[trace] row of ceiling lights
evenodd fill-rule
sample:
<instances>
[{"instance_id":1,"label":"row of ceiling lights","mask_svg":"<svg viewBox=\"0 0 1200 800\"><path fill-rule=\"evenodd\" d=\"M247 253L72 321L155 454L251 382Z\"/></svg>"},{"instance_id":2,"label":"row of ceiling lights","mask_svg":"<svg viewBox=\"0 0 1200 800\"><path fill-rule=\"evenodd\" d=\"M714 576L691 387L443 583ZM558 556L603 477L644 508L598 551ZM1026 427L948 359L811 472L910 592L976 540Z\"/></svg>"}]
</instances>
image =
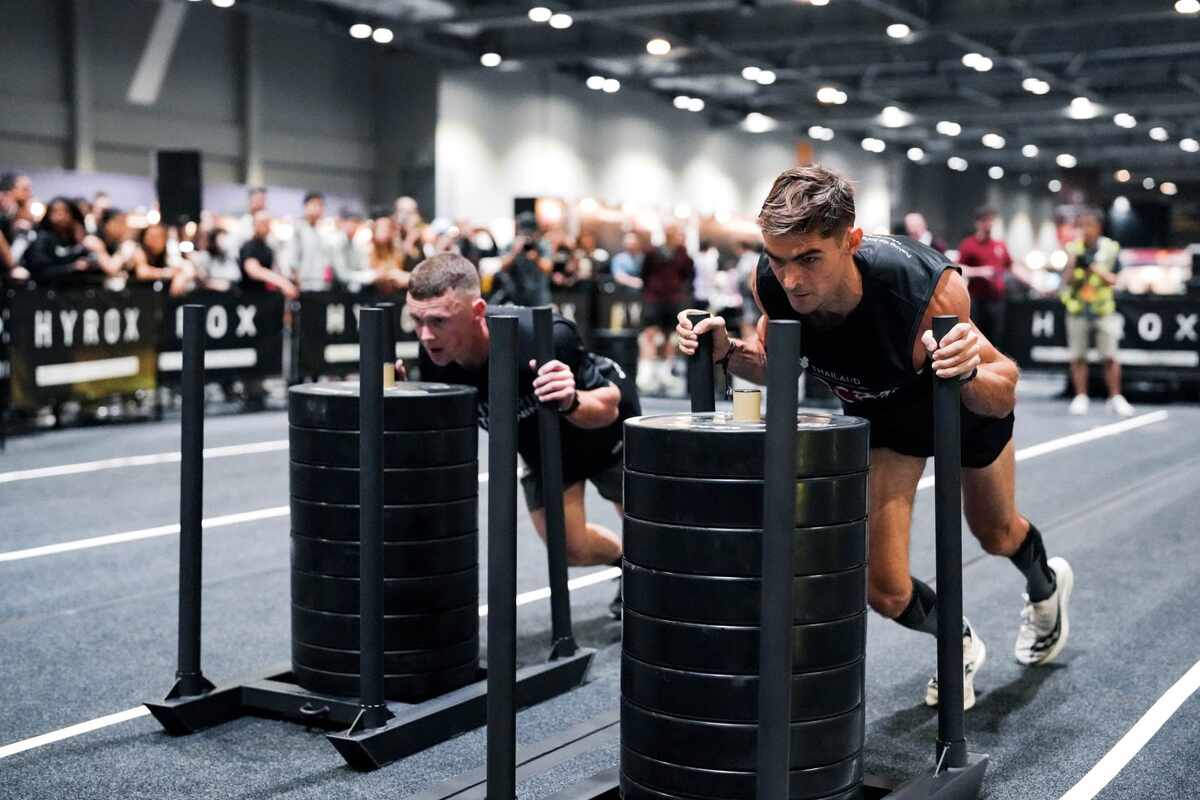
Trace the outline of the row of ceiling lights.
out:
<instances>
[{"instance_id":1,"label":"row of ceiling lights","mask_svg":"<svg viewBox=\"0 0 1200 800\"><path fill-rule=\"evenodd\" d=\"M211 0L211 4L219 8L229 8L235 5L236 0ZM190 2L202 2L202 0L190 0Z\"/></svg>"}]
</instances>

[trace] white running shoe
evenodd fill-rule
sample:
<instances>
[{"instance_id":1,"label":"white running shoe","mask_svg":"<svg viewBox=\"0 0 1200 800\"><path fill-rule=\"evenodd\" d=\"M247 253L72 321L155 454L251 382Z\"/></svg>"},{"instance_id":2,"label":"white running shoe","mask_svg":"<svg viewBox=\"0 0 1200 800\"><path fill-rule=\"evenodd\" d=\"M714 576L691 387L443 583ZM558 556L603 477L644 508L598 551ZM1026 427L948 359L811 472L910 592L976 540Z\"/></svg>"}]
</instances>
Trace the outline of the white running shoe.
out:
<instances>
[{"instance_id":1,"label":"white running shoe","mask_svg":"<svg viewBox=\"0 0 1200 800\"><path fill-rule=\"evenodd\" d=\"M1089 397L1085 394L1078 394L1072 399L1067 412L1072 415L1083 415L1087 413L1089 408L1090 402Z\"/></svg>"},{"instance_id":2,"label":"white running shoe","mask_svg":"<svg viewBox=\"0 0 1200 800\"><path fill-rule=\"evenodd\" d=\"M975 677L986 661L987 647L964 616L963 623L963 705L964 711L974 707L976 700L974 681ZM939 684L936 674L928 681L925 698L926 706L937 707L939 700Z\"/></svg>"},{"instance_id":3,"label":"white running shoe","mask_svg":"<svg viewBox=\"0 0 1200 800\"><path fill-rule=\"evenodd\" d=\"M656 361L643 359L639 360L636 381L637 388L641 394L653 394L657 392L660 385L658 373L660 372Z\"/></svg>"},{"instance_id":4,"label":"white running shoe","mask_svg":"<svg viewBox=\"0 0 1200 800\"><path fill-rule=\"evenodd\" d=\"M1108 400L1108 407L1109 411L1123 417L1133 416L1135 413L1134 407L1121 395L1119 394L1112 397Z\"/></svg>"},{"instance_id":5,"label":"white running shoe","mask_svg":"<svg viewBox=\"0 0 1200 800\"><path fill-rule=\"evenodd\" d=\"M1014 654L1017 661L1025 665L1037 666L1049 663L1061 652L1069 636L1069 625L1068 608L1074 580L1073 571L1068 562L1059 556L1049 559L1048 565L1056 575L1056 591L1051 597L1036 603L1030 602L1026 594L1022 615L1022 620L1015 643Z\"/></svg>"}]
</instances>

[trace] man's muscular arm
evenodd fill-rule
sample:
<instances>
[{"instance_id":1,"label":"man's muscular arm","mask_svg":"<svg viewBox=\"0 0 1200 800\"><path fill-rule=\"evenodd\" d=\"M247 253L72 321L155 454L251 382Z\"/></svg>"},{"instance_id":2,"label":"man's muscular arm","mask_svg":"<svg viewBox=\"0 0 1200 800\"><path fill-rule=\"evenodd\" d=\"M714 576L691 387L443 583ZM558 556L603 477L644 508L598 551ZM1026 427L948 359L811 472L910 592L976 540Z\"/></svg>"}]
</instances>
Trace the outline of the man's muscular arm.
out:
<instances>
[{"instance_id":1,"label":"man's muscular arm","mask_svg":"<svg viewBox=\"0 0 1200 800\"><path fill-rule=\"evenodd\" d=\"M687 309L679 314L676 329L680 350L686 357L692 357L697 352L699 335L706 332L713 332L713 355L714 363L722 361L728 355L728 367L730 374L760 385L766 385L766 342L769 321L764 311L757 324L758 336L756 342L729 337L723 317L711 317L700 322L694 330L686 315L696 313L697 309ZM757 305L762 312L762 305L758 298L754 277L751 272L750 284Z\"/></svg>"},{"instance_id":2,"label":"man's muscular arm","mask_svg":"<svg viewBox=\"0 0 1200 800\"><path fill-rule=\"evenodd\" d=\"M934 374L942 378L964 378L978 368L977 375L962 386L962 401L971 411L984 416L1003 418L1014 410L1016 399L1015 390L1019 377L1019 370L1014 362L999 352L970 321L970 299L964 279L955 271L948 270L943 273L924 317L913 348L914 367L921 370L931 354ZM935 342L932 330L932 318L938 315L956 315L961 321L939 343Z\"/></svg>"}]
</instances>

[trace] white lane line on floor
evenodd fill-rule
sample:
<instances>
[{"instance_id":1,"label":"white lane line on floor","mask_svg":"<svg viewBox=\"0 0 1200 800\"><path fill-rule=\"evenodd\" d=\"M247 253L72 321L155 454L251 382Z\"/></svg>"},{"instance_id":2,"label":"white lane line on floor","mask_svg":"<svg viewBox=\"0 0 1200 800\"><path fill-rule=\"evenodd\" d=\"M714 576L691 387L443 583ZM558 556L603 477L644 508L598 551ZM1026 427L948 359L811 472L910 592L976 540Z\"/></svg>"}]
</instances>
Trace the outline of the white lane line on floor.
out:
<instances>
[{"instance_id":1,"label":"white lane line on floor","mask_svg":"<svg viewBox=\"0 0 1200 800\"><path fill-rule=\"evenodd\" d=\"M0 484L45 478L88 473L119 468L153 465L178 462L182 459L179 451L114 458L0 473ZM289 447L287 439L203 449L203 458L208 459L246 455L285 450Z\"/></svg>"},{"instance_id":2,"label":"white lane line on floor","mask_svg":"<svg viewBox=\"0 0 1200 800\"><path fill-rule=\"evenodd\" d=\"M1059 800L1091 800L1111 782L1119 773L1142 749L1189 697L1200 688L1200 662L1197 662L1161 697L1093 768Z\"/></svg>"},{"instance_id":3,"label":"white lane line on floor","mask_svg":"<svg viewBox=\"0 0 1200 800\"><path fill-rule=\"evenodd\" d=\"M67 727L0 747L0 760L33 749L148 715L149 711L143 705ZM620 568L612 567L591 572L568 581L568 591L573 592L618 578L621 574ZM544 587L538 589L516 595L516 606L524 606L550 597L550 588ZM488 613L487 604L479 606L479 617L486 617Z\"/></svg>"},{"instance_id":4,"label":"white lane line on floor","mask_svg":"<svg viewBox=\"0 0 1200 800\"><path fill-rule=\"evenodd\" d=\"M1061 437L1017 450L1015 460L1019 462L1035 458L1078 445L1113 436L1163 421L1168 418L1168 412L1160 410ZM931 475L921 478L918 484L918 490L928 489L936 483L934 477Z\"/></svg>"},{"instance_id":5,"label":"white lane line on floor","mask_svg":"<svg viewBox=\"0 0 1200 800\"><path fill-rule=\"evenodd\" d=\"M155 527L31 548L0 553L0 563L34 558L74 551L171 535L177 535L180 531L180 525L176 523ZM288 516L290 512L289 505L220 516L203 520L201 527L205 530L261 520Z\"/></svg>"},{"instance_id":6,"label":"white lane line on floor","mask_svg":"<svg viewBox=\"0 0 1200 800\"><path fill-rule=\"evenodd\" d=\"M33 749L137 718L149 715L149 711L143 705L85 722L0 747L0 760Z\"/></svg>"}]
</instances>

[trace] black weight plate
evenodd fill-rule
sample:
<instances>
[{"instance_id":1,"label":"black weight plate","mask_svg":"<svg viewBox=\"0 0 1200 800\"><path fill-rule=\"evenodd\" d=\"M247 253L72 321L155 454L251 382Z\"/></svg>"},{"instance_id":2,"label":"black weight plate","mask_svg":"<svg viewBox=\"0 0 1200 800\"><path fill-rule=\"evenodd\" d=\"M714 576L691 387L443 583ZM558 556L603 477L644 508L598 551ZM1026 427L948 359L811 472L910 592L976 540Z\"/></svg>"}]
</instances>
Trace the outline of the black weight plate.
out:
<instances>
[{"instance_id":1,"label":"black weight plate","mask_svg":"<svg viewBox=\"0 0 1200 800\"><path fill-rule=\"evenodd\" d=\"M384 615L384 646L396 650L431 649L452 646L479 634L478 603L437 613ZM292 636L293 640L333 649L355 650L359 648L360 619L358 615L317 611L305 608L292 603Z\"/></svg>"},{"instance_id":2,"label":"black weight plate","mask_svg":"<svg viewBox=\"0 0 1200 800\"><path fill-rule=\"evenodd\" d=\"M755 625L761 620L761 579L756 578L694 575L644 569L626 561L623 568L623 608L654 618L722 625ZM866 565L846 571L793 578L793 620L796 624L838 620L866 609Z\"/></svg>"},{"instance_id":3,"label":"black weight plate","mask_svg":"<svg viewBox=\"0 0 1200 800\"><path fill-rule=\"evenodd\" d=\"M653 712L621 699L621 746L666 762L710 769L733 770L756 770L756 750L757 724L699 721ZM790 723L790 768L809 768L831 764L856 755L863 748L864 726L864 707L860 706L850 712L822 719Z\"/></svg>"},{"instance_id":4,"label":"black weight plate","mask_svg":"<svg viewBox=\"0 0 1200 800\"><path fill-rule=\"evenodd\" d=\"M729 674L758 675L759 628L755 626L719 626L654 619L626 609L623 614L623 651L647 663L678 669ZM865 652L866 611L832 622L793 626L793 672L801 672L835 667L861 659Z\"/></svg>"},{"instance_id":5,"label":"black weight plate","mask_svg":"<svg viewBox=\"0 0 1200 800\"><path fill-rule=\"evenodd\" d=\"M479 519L477 495L462 500L442 503L426 503L407 505L385 505L383 511L383 536L385 541L421 541L459 536L477 531ZM356 501L346 504L312 502L291 496L290 501L291 517L290 522L292 533L321 539L359 541L359 510Z\"/></svg>"},{"instance_id":6,"label":"black weight plate","mask_svg":"<svg viewBox=\"0 0 1200 800\"><path fill-rule=\"evenodd\" d=\"M478 428L472 426L445 430L419 431L395 431L384 433L383 454L385 468L424 468L460 464L476 460L478 452ZM347 431L304 428L291 426L289 430L289 451L291 461L319 466L358 467L360 463L358 431Z\"/></svg>"},{"instance_id":7,"label":"black weight plate","mask_svg":"<svg viewBox=\"0 0 1200 800\"><path fill-rule=\"evenodd\" d=\"M478 601L478 568L474 567L458 572L421 578L392 578L383 580L383 606L386 611L409 613L429 613L457 608ZM291 573L291 597L294 604L312 610L351 614L359 613L360 581L355 578L316 575L294 569Z\"/></svg>"},{"instance_id":8,"label":"black weight plate","mask_svg":"<svg viewBox=\"0 0 1200 800\"><path fill-rule=\"evenodd\" d=\"M761 479L763 474L765 422L735 422L729 412L654 415L634 418L625 422L625 465L627 469L656 475L719 478ZM867 470L869 462L869 423L864 419L839 415L799 414L797 418L797 437L796 478L825 477Z\"/></svg>"},{"instance_id":9,"label":"black weight plate","mask_svg":"<svg viewBox=\"0 0 1200 800\"><path fill-rule=\"evenodd\" d=\"M624 508L627 515L643 520L685 526L757 529L762 527L763 481L661 477L626 469L624 476ZM867 515L867 472L835 477L805 479L797 482L795 524L797 528L841 524L862 519Z\"/></svg>"},{"instance_id":10,"label":"black weight plate","mask_svg":"<svg viewBox=\"0 0 1200 800\"><path fill-rule=\"evenodd\" d=\"M708 575L757 576L761 573L761 530L709 528L673 526L625 516L623 525L624 559L639 566L676 572ZM865 520L839 525L795 529L793 539L794 575L817 574L844 570L866 563L867 529Z\"/></svg>"},{"instance_id":11,"label":"black weight plate","mask_svg":"<svg viewBox=\"0 0 1200 800\"><path fill-rule=\"evenodd\" d=\"M474 461L460 465L420 469L384 469L383 500L385 504L396 505L443 502L464 499L478 494L478 465ZM291 462L290 467L290 494L295 497L318 502L353 504L359 502L359 469L353 468L319 467Z\"/></svg>"},{"instance_id":12,"label":"black weight plate","mask_svg":"<svg viewBox=\"0 0 1200 800\"><path fill-rule=\"evenodd\" d=\"M390 700L411 703L421 702L465 686L482 677L476 659L464 664L434 672L407 674L384 674L384 695ZM332 696L359 697L359 674L321 671L293 663L293 675L298 685L310 691Z\"/></svg>"},{"instance_id":13,"label":"black weight plate","mask_svg":"<svg viewBox=\"0 0 1200 800\"><path fill-rule=\"evenodd\" d=\"M625 793L625 799L677 796L723 798L754 798L756 793L756 772L706 769L676 765L650 758L627 748L621 748L622 786L626 777L641 790L652 790L655 794ZM856 790L863 777L862 758L857 755L834 764L806 769L791 770L789 777L789 800L821 800L832 797L862 797L854 794L846 795L840 793Z\"/></svg>"},{"instance_id":14,"label":"black weight plate","mask_svg":"<svg viewBox=\"0 0 1200 800\"><path fill-rule=\"evenodd\" d=\"M384 672L390 674L429 672L465 663L478 657L480 646L478 637L474 637L456 645L430 650L402 651L384 651ZM352 674L360 669L360 651L323 648L293 640L292 647L293 663L317 670Z\"/></svg>"},{"instance_id":15,"label":"black weight plate","mask_svg":"<svg viewBox=\"0 0 1200 800\"><path fill-rule=\"evenodd\" d=\"M478 565L478 535L473 532L462 536L423 541L384 542L384 573L387 578L422 577L457 572ZM358 542L318 539L292 534L291 563L293 568L311 573L343 577L358 577L360 560Z\"/></svg>"},{"instance_id":16,"label":"black weight plate","mask_svg":"<svg viewBox=\"0 0 1200 800\"><path fill-rule=\"evenodd\" d=\"M756 676L703 673L670 669L645 663L624 652L622 663L621 694L629 701L646 709L672 715L713 721L756 722L759 681ZM800 721L826 717L847 712L863 702L863 660L822 671L793 673L791 721Z\"/></svg>"},{"instance_id":17,"label":"black weight plate","mask_svg":"<svg viewBox=\"0 0 1200 800\"><path fill-rule=\"evenodd\" d=\"M402 382L384 392L384 429L388 431L422 431L469 427L477 424L476 390L471 387L438 383ZM342 381L298 385L290 388L288 394L289 423L300 427L356 431L360 429L358 382Z\"/></svg>"}]
</instances>

